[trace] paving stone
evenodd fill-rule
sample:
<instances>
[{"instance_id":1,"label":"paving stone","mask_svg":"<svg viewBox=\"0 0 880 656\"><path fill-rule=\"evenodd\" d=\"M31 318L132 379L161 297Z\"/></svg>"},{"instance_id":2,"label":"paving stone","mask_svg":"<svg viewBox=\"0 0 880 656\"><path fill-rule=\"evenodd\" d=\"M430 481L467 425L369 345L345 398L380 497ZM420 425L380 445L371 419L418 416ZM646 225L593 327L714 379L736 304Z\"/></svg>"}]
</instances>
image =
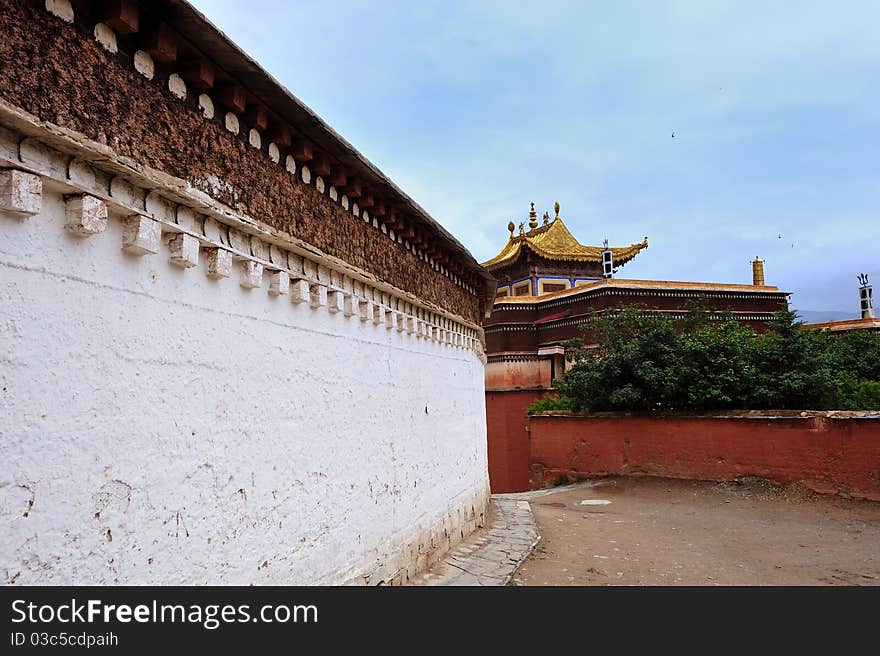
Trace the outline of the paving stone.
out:
<instances>
[{"instance_id":1,"label":"paving stone","mask_svg":"<svg viewBox=\"0 0 880 656\"><path fill-rule=\"evenodd\" d=\"M427 572L412 582L416 585L504 586L509 582L515 572L530 554L540 538L530 505L527 500L493 495L491 505L488 530L467 539L453 549Z\"/></svg>"}]
</instances>

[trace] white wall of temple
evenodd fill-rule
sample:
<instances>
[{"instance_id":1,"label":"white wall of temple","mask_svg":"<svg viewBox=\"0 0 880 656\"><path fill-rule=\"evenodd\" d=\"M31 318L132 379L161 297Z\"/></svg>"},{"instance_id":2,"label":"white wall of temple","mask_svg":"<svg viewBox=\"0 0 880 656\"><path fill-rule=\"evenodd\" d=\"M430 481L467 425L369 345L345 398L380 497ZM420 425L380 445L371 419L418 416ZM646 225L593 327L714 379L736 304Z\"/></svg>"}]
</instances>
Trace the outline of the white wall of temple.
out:
<instances>
[{"instance_id":1,"label":"white wall of temple","mask_svg":"<svg viewBox=\"0 0 880 656\"><path fill-rule=\"evenodd\" d=\"M82 238L65 229L65 201L60 189L44 183L40 213L25 219L0 212L0 574L4 583L63 584L260 584L397 582L420 569L478 524L488 498L483 364L475 351L370 321L268 294L265 276L261 288L245 289L236 274L219 280L207 277L205 249L196 268L174 266L165 242L157 254L133 255L122 250L123 224L112 212L105 231Z\"/></svg>"}]
</instances>

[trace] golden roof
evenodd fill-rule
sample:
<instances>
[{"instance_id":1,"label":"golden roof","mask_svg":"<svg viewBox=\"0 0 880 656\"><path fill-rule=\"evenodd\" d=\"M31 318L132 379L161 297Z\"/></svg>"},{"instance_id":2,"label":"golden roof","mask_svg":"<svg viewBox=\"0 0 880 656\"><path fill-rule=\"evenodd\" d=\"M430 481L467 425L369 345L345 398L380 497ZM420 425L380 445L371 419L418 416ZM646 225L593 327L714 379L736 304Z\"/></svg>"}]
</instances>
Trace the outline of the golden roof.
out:
<instances>
[{"instance_id":1,"label":"golden roof","mask_svg":"<svg viewBox=\"0 0 880 656\"><path fill-rule=\"evenodd\" d=\"M598 280L567 289L538 296L513 296L496 298L495 304L534 304L608 287L632 289L707 292L740 292L768 294L781 293L778 287L765 285L761 286L733 283L714 283L683 281L655 281L613 278Z\"/></svg>"},{"instance_id":2,"label":"golden roof","mask_svg":"<svg viewBox=\"0 0 880 656\"><path fill-rule=\"evenodd\" d=\"M805 323L803 327L808 328L824 330L834 332L863 329L875 329L880 330L880 318L860 318L858 319L849 319L826 322L814 323Z\"/></svg>"},{"instance_id":3,"label":"golden roof","mask_svg":"<svg viewBox=\"0 0 880 656\"><path fill-rule=\"evenodd\" d=\"M542 226L533 228L526 232L521 223L519 235L514 235L512 221L508 226L511 234L508 242L498 255L482 264L484 268L491 270L513 262L519 255L523 248L527 248L536 254L548 260L601 263L604 247L581 245L558 216L558 202L556 206L557 215L552 222L546 214ZM625 264L649 244L646 236L642 242L624 247L612 247L614 266ZM533 216L530 225L537 225L537 220Z\"/></svg>"}]
</instances>

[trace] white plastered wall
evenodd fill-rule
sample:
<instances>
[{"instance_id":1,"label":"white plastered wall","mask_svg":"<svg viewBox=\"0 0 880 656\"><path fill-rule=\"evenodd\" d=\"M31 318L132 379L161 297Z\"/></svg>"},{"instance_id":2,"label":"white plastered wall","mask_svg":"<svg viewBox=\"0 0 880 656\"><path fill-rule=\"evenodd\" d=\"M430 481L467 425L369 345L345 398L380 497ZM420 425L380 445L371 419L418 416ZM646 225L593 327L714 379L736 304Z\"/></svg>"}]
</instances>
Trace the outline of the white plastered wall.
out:
<instances>
[{"instance_id":1,"label":"white plastered wall","mask_svg":"<svg viewBox=\"0 0 880 656\"><path fill-rule=\"evenodd\" d=\"M197 267L184 270L170 263L166 243L158 254L135 256L122 251L122 223L112 212L105 232L80 238L65 230L63 190L44 183L41 212L26 219L0 213L0 572L4 583L41 584L261 584L401 582L428 564L482 520L488 494L483 364L475 351L415 335L268 294L266 288L244 289L236 275L218 281L207 278L204 249Z\"/></svg>"}]
</instances>

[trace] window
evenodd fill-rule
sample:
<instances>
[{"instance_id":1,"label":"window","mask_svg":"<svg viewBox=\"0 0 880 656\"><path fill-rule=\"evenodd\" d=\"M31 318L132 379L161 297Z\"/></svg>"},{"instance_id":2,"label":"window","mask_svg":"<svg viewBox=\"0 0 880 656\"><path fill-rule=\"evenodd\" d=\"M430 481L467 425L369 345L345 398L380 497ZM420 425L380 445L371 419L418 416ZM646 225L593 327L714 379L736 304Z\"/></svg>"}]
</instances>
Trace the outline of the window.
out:
<instances>
[{"instance_id":1,"label":"window","mask_svg":"<svg viewBox=\"0 0 880 656\"><path fill-rule=\"evenodd\" d=\"M570 288L569 281L563 278L549 278L539 280L538 284L539 294L547 294L562 291Z\"/></svg>"},{"instance_id":2,"label":"window","mask_svg":"<svg viewBox=\"0 0 880 656\"><path fill-rule=\"evenodd\" d=\"M531 283L527 281L514 286L514 296L529 296L531 293Z\"/></svg>"},{"instance_id":3,"label":"window","mask_svg":"<svg viewBox=\"0 0 880 656\"><path fill-rule=\"evenodd\" d=\"M496 293L496 298L508 297L509 295L509 289L505 287L506 288L498 289Z\"/></svg>"}]
</instances>

